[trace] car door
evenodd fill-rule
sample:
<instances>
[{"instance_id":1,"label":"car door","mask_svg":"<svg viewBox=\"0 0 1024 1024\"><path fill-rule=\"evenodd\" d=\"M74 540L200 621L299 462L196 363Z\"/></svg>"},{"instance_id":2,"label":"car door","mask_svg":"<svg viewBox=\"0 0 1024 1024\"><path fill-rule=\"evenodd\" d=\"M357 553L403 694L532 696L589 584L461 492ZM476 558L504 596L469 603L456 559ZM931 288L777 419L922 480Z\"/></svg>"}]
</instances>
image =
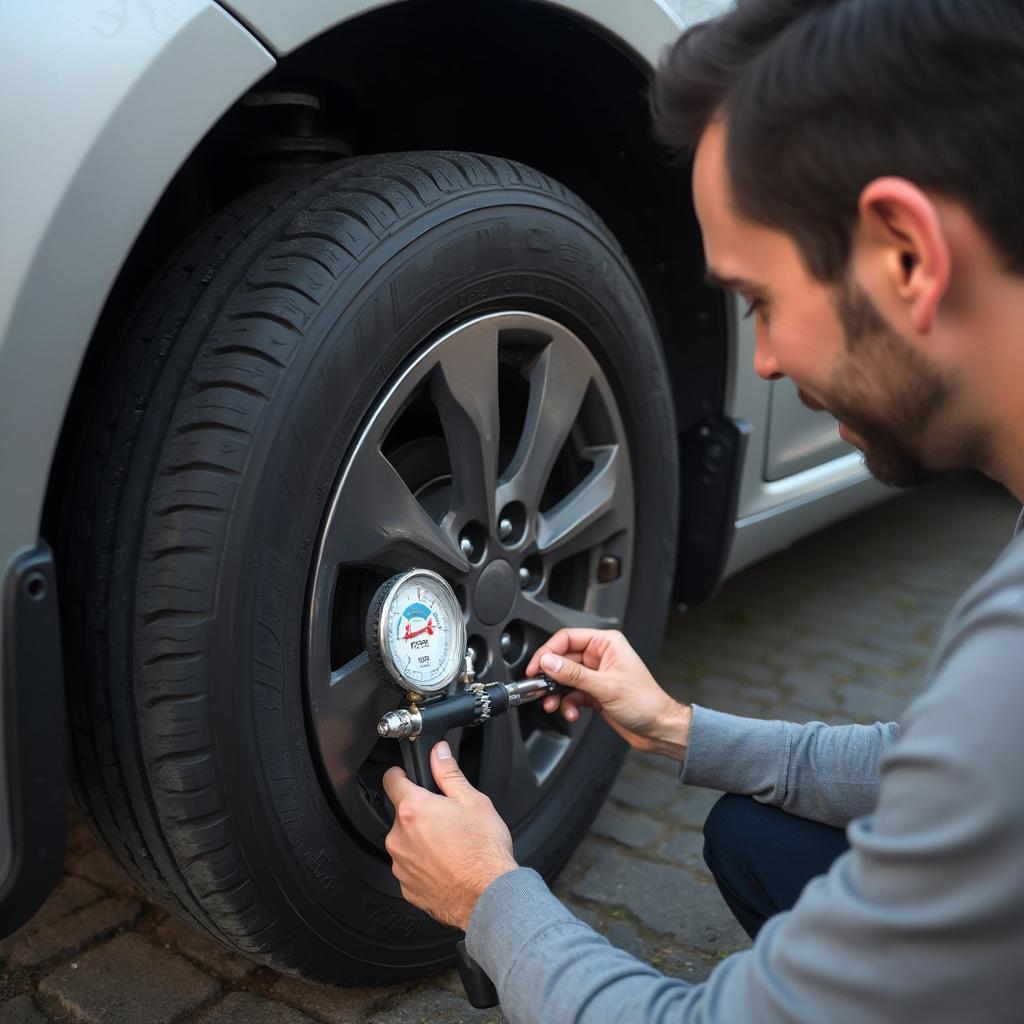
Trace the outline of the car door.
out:
<instances>
[{"instance_id":1,"label":"car door","mask_svg":"<svg viewBox=\"0 0 1024 1024\"><path fill-rule=\"evenodd\" d=\"M765 481L776 481L853 451L852 447L840 438L835 418L808 409L799 399L795 385L787 379L770 383L768 441L765 454L764 477Z\"/></svg>"}]
</instances>

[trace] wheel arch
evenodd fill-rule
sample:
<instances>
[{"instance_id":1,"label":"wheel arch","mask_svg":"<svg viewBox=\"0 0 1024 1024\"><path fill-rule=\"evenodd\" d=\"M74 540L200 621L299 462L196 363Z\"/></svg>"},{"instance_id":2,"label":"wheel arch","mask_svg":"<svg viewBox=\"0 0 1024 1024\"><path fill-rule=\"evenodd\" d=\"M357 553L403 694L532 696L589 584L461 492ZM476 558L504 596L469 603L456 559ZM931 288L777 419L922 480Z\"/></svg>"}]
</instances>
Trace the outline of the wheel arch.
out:
<instances>
[{"instance_id":1,"label":"wheel arch","mask_svg":"<svg viewBox=\"0 0 1024 1024\"><path fill-rule=\"evenodd\" d=\"M339 140L355 154L429 148L486 152L527 162L572 188L605 220L633 263L652 307L660 331L672 385L680 437L721 412L728 364L728 317L722 294L703 285L700 235L691 204L687 168L675 166L651 136L646 90L653 61L679 28L679 21L654 0L625 9L614 3L602 5L602 25L582 14L596 5L575 0L553 3L519 0L487 5L456 0L417 0L376 6L319 4L322 32L275 34L261 18L277 5L240 2L224 5L276 50L295 46L273 65L265 50L261 70L233 88L217 113L207 107L190 143L179 145L177 168L137 234L108 291L92 301L103 306L91 336L64 422L63 439L75 436L79 414L117 329L141 288L171 252L196 226L242 191L281 169L266 163L266 139L282 129L244 107L238 92L308 91L321 97L323 120L315 130ZM54 456L43 527L61 499L64 443Z\"/></svg>"}]
</instances>

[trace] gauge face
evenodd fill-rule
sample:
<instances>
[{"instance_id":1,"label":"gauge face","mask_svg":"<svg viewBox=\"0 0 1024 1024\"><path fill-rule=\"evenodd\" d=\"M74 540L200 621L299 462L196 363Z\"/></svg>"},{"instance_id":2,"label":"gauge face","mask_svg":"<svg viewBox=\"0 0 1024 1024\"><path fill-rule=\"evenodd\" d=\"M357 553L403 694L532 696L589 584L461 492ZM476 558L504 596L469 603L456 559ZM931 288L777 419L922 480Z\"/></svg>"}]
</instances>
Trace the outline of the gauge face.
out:
<instances>
[{"instance_id":1,"label":"gauge face","mask_svg":"<svg viewBox=\"0 0 1024 1024\"><path fill-rule=\"evenodd\" d=\"M399 684L408 690L423 693L435 693L447 688L462 669L465 653L465 629L461 608L451 588L439 575L425 571L416 571L399 578L386 598L381 617L379 639L385 663Z\"/></svg>"}]
</instances>

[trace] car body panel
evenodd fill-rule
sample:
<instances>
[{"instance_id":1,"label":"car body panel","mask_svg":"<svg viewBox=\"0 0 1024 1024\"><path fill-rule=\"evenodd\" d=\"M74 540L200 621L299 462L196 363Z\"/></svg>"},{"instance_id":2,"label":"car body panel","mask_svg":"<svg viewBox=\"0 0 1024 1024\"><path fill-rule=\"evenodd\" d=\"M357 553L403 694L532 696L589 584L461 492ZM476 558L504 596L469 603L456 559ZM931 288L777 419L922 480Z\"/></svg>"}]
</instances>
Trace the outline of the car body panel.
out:
<instances>
[{"instance_id":1,"label":"car body panel","mask_svg":"<svg viewBox=\"0 0 1024 1024\"><path fill-rule=\"evenodd\" d=\"M603 30L629 48L650 66L654 66L663 48L674 40L681 27L712 16L729 5L725 0L630 0L629 4L617 0L544 0L548 5L564 9L601 26ZM285 4L277 0L221 0L223 6L254 32L278 56L286 55L316 36L353 17L367 13L398 0L306 0L301 4Z\"/></svg>"},{"instance_id":2,"label":"car body panel","mask_svg":"<svg viewBox=\"0 0 1024 1024\"><path fill-rule=\"evenodd\" d=\"M842 440L838 432L838 425L833 418L807 408L799 399L796 387L790 379L769 383L769 428L764 467L764 480L776 481L853 452L854 448Z\"/></svg>"},{"instance_id":3,"label":"car body panel","mask_svg":"<svg viewBox=\"0 0 1024 1024\"><path fill-rule=\"evenodd\" d=\"M734 361L728 375L724 414L749 424L746 455L740 471L736 527L724 577L784 547L800 536L894 493L876 481L865 468L859 451L851 450L777 481L766 480L764 470L768 456L771 428L771 388L752 371L755 342L754 322L742 318L742 302L731 303L730 358ZM836 430L835 421L823 413L806 412L819 418L829 431Z\"/></svg>"},{"instance_id":4,"label":"car body panel","mask_svg":"<svg viewBox=\"0 0 1024 1024\"><path fill-rule=\"evenodd\" d=\"M235 99L273 66L273 59L258 42L210 0L176 0L155 5L108 5L35 0L7 6L0 22L6 45L0 130L4 139L17 139L18 160L4 160L0 185L0 221L5 227L4 266L0 279L0 439L0 477L4 482L4 506L0 521L0 574L18 551L36 543L51 460L82 359L106 297L137 235L166 186L199 139ZM51 56L56 46L64 58L62 73L54 75Z\"/></svg>"},{"instance_id":5,"label":"car body panel","mask_svg":"<svg viewBox=\"0 0 1024 1024\"><path fill-rule=\"evenodd\" d=\"M209 0L169 0L158 5L111 5L36 0L5 6L0 17L0 35L5 41L0 136L17 142L18 158L4 160L0 174L0 220L6 232L0 286L0 478L3 482L3 506L0 515L0 580L7 579L17 558L36 546L52 460L79 369L103 304L138 233L170 179L196 143L235 98L272 66L274 60L252 36ZM14 864L7 756L0 759L0 865ZM11 664L0 634L0 667ZM65 59L57 72L52 63L55 46Z\"/></svg>"}]
</instances>

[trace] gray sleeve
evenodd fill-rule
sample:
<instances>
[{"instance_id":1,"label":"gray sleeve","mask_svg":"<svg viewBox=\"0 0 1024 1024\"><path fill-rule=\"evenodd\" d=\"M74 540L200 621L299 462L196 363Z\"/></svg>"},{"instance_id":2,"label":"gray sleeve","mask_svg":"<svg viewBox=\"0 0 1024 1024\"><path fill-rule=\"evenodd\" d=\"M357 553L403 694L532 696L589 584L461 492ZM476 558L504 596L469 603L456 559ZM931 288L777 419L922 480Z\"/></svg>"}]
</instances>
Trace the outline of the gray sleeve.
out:
<instances>
[{"instance_id":1,"label":"gray sleeve","mask_svg":"<svg viewBox=\"0 0 1024 1024\"><path fill-rule=\"evenodd\" d=\"M795 815L843 828L854 818L867 813L876 806L879 794L881 758L900 735L897 723L831 726L816 721L802 725L780 721L767 721L729 715L694 705L688 749L679 775L683 783L751 796L762 802L775 805Z\"/></svg>"},{"instance_id":2,"label":"gray sleeve","mask_svg":"<svg viewBox=\"0 0 1024 1024\"><path fill-rule=\"evenodd\" d=\"M1024 591L1013 615L971 631L941 661L932 688L908 709L901 739L883 758L879 804L874 814L853 821L846 831L852 848L826 874L809 882L792 911L776 915L762 929L752 949L727 958L703 984L691 985L662 975L610 945L561 906L535 873L523 868L497 879L477 903L466 935L470 951L495 980L509 1024L734 1024L740 1020L779 1024L843 1020L844 1024L901 1024L907 1020L958 1023L982 1018L990 1024L1021 1021L1021 971L1024 955L1024 746L1016 738L1024 713Z\"/></svg>"}]
</instances>

